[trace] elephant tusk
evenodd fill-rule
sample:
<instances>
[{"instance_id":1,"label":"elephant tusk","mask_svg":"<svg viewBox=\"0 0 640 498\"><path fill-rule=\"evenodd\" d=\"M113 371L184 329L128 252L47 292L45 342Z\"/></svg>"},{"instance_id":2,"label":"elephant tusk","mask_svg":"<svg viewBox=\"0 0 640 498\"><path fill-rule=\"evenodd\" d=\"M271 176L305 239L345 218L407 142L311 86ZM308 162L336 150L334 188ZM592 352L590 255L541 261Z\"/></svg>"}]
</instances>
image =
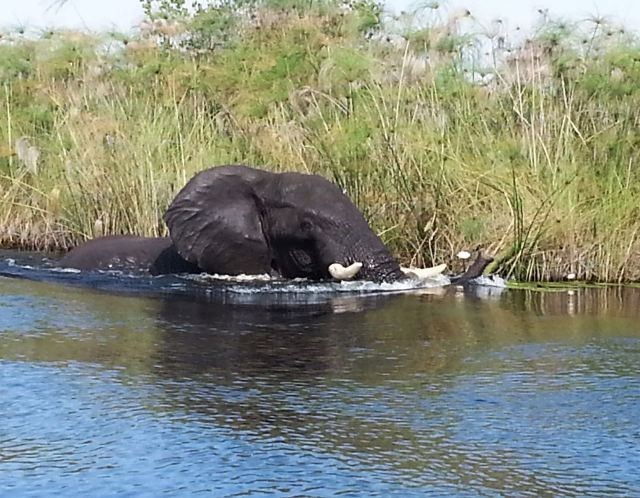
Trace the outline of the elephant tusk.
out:
<instances>
[{"instance_id":1,"label":"elephant tusk","mask_svg":"<svg viewBox=\"0 0 640 498\"><path fill-rule=\"evenodd\" d=\"M401 267L401 269L407 276L411 277L415 277L419 279L425 279L429 278L434 277L443 273L447 266L446 264L441 264L436 266L428 268L409 268Z\"/></svg>"},{"instance_id":2,"label":"elephant tusk","mask_svg":"<svg viewBox=\"0 0 640 498\"><path fill-rule=\"evenodd\" d=\"M349 280L353 278L359 271L362 267L362 263L358 262L354 262L354 263L346 267L339 263L334 263L328 266L328 270L330 274L334 279L339 280Z\"/></svg>"}]
</instances>

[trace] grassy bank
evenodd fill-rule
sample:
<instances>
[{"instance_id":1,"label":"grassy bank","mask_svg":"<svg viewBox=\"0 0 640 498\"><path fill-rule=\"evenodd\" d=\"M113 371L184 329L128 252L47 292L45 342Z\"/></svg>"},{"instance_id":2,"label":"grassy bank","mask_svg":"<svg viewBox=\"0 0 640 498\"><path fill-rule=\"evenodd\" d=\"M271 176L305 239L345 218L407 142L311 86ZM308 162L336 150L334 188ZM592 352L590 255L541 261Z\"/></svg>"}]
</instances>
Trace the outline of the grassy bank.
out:
<instances>
[{"instance_id":1,"label":"grassy bank","mask_svg":"<svg viewBox=\"0 0 640 498\"><path fill-rule=\"evenodd\" d=\"M537 31L513 40L498 22L482 27L464 12L446 14L436 4L405 16L388 18L372 3L361 1L348 8L330 3L241 7L230 5L186 13L176 1L150 13L150 18L134 36L47 31L34 39L18 32L4 33L0 41L0 245L61 250L100 233L167 234L160 217L173 195L197 171L214 164L241 162L273 169L321 173L344 187L396 255L405 263L449 262L458 250L481 246L498 255L501 274L525 280L560 279L572 272L580 279L612 282L640 280L639 204L640 106L640 48L631 35L597 18L574 25L542 19Z\"/></svg>"}]
</instances>

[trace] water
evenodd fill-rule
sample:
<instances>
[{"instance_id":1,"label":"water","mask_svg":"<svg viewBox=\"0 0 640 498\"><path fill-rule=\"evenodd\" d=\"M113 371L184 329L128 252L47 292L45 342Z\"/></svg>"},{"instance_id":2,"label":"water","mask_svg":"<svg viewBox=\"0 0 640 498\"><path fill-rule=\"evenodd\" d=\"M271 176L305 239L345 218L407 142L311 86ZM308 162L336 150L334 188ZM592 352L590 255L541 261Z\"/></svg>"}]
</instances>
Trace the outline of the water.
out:
<instances>
[{"instance_id":1,"label":"water","mask_svg":"<svg viewBox=\"0 0 640 498\"><path fill-rule=\"evenodd\" d=\"M0 254L0 273L31 278L37 281L0 277L0 496L402 496L640 496L640 291L633 289L597 289L543 293L484 288L466 293L427 287L414 292L375 292L372 288L339 292L306 284L226 283L165 277L157 279L54 271L16 266Z\"/></svg>"}]
</instances>

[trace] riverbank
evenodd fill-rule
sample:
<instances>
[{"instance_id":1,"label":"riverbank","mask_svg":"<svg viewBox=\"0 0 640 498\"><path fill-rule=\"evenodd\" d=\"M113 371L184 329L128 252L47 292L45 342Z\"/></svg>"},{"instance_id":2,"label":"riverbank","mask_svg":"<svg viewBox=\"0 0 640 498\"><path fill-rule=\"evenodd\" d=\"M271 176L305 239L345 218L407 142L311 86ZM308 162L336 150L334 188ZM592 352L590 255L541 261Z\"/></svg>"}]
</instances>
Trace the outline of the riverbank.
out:
<instances>
[{"instance_id":1,"label":"riverbank","mask_svg":"<svg viewBox=\"0 0 640 498\"><path fill-rule=\"evenodd\" d=\"M630 34L597 18L574 26L542 19L538 30L518 40L497 24L481 29L466 12L445 15L435 7L391 20L371 2L356 2L350 10L327 2L312 8L256 9L208 8L193 16L174 6L154 13L135 35L50 32L36 38L6 32L0 40L0 76L3 110L0 120L0 246L36 249L64 249L92 236L109 233L166 234L161 215L172 197L194 173L214 164L241 162L272 169L320 173L342 186L403 263L419 265L448 261L456 269L455 253L480 246L499 257L495 269L518 280L560 280L573 273L578 280L621 282L640 280L638 221L640 134L640 47Z\"/></svg>"}]
</instances>

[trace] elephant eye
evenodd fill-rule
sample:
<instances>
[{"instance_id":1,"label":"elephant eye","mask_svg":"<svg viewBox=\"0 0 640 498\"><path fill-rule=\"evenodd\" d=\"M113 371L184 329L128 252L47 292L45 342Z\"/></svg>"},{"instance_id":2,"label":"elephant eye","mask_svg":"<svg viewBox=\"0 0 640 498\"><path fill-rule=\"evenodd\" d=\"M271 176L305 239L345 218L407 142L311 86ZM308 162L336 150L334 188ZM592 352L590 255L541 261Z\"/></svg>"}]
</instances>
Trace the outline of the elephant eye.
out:
<instances>
[{"instance_id":1,"label":"elephant eye","mask_svg":"<svg viewBox=\"0 0 640 498\"><path fill-rule=\"evenodd\" d=\"M306 232L311 231L312 228L312 224L308 221L305 220L300 223L300 228L301 230Z\"/></svg>"}]
</instances>

